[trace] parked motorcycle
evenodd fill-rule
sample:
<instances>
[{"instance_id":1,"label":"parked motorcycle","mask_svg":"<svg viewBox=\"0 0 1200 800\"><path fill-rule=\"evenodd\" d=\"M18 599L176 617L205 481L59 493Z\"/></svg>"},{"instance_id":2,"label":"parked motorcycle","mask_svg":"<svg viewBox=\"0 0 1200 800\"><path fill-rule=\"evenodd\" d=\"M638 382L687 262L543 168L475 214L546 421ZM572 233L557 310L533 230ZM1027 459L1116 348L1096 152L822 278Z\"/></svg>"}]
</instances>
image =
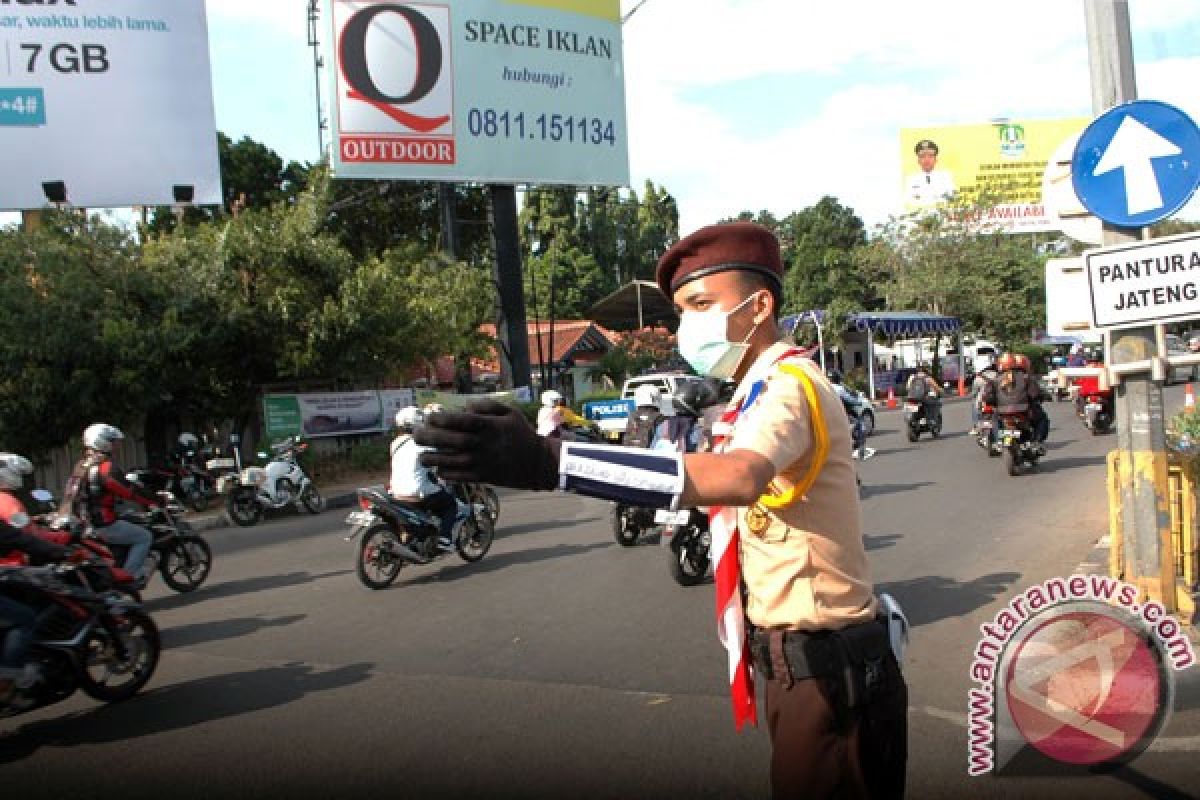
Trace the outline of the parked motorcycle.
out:
<instances>
[{"instance_id":1,"label":"parked motorcycle","mask_svg":"<svg viewBox=\"0 0 1200 800\"><path fill-rule=\"evenodd\" d=\"M405 564L426 565L447 554L438 547L439 518L432 513L395 500L382 491L371 488L361 488L357 491L360 510L347 515L346 523L354 529L344 540L351 542L358 538L356 572L362 585L374 590L384 589L393 584ZM458 502L458 512L452 535L455 550L463 561L473 563L483 558L491 547L495 530L492 518L485 504Z\"/></svg>"},{"instance_id":2,"label":"parked motorcycle","mask_svg":"<svg viewBox=\"0 0 1200 800\"><path fill-rule=\"evenodd\" d=\"M125 475L128 480L136 482L152 492L168 491L198 513L207 510L212 499L217 496L217 488L216 479L206 471L194 465L178 462L167 469L151 467L136 468Z\"/></svg>"},{"instance_id":3,"label":"parked motorcycle","mask_svg":"<svg viewBox=\"0 0 1200 800\"><path fill-rule=\"evenodd\" d=\"M654 516L655 523L662 526L663 538L669 549L669 570L675 581L683 586L693 586L702 582L707 575L710 567L711 536L708 515L697 509L685 509L680 511L658 510Z\"/></svg>"},{"instance_id":4,"label":"parked motorcycle","mask_svg":"<svg viewBox=\"0 0 1200 800\"><path fill-rule=\"evenodd\" d=\"M129 595L114 591L107 566L83 564L46 567L11 567L0 570L0 590L41 612L29 651L29 659L39 668L40 678L27 688L14 688L0 697L0 717L14 716L65 700L78 689L102 703L116 703L132 697L145 686L155 671L161 651L159 632L153 620Z\"/></svg>"},{"instance_id":5,"label":"parked motorcycle","mask_svg":"<svg viewBox=\"0 0 1200 800\"><path fill-rule=\"evenodd\" d=\"M658 527L655 521L655 509L628 505L621 503L614 503L612 511L612 521L614 537L617 543L625 547L634 547L641 538Z\"/></svg>"},{"instance_id":6,"label":"parked motorcycle","mask_svg":"<svg viewBox=\"0 0 1200 800\"><path fill-rule=\"evenodd\" d=\"M209 543L193 530L190 524L180 518L184 510L168 493L159 493L166 505L143 511L123 510L121 517L150 531L153 537L149 558L155 562L147 574L157 570L168 587L177 592L186 593L198 589L206 580L211 570L212 552ZM123 564L128 552L129 546L110 544L109 548L117 561Z\"/></svg>"},{"instance_id":7,"label":"parked motorcycle","mask_svg":"<svg viewBox=\"0 0 1200 800\"><path fill-rule=\"evenodd\" d=\"M934 439L940 435L942 424L941 399L932 391L923 402L912 400L906 400L904 404L904 416L908 441L916 442L922 432L928 431Z\"/></svg>"},{"instance_id":8,"label":"parked motorcycle","mask_svg":"<svg viewBox=\"0 0 1200 800\"><path fill-rule=\"evenodd\" d=\"M271 446L271 454L260 452L258 458L268 460L265 467L251 466L223 478L219 490L228 492L226 504L229 517L237 526L248 527L257 524L268 511L278 511L290 505L313 514L321 513L325 503L317 489L298 462L298 456L309 446L297 435Z\"/></svg>"},{"instance_id":9,"label":"parked motorcycle","mask_svg":"<svg viewBox=\"0 0 1200 800\"><path fill-rule=\"evenodd\" d=\"M999 426L996 433L1004 458L1005 469L1010 476L1019 475L1024 465L1028 465L1031 470L1036 468L1037 462L1042 453L1034 439L1033 430L1024 416L1016 415L1000 415Z\"/></svg>"}]
</instances>

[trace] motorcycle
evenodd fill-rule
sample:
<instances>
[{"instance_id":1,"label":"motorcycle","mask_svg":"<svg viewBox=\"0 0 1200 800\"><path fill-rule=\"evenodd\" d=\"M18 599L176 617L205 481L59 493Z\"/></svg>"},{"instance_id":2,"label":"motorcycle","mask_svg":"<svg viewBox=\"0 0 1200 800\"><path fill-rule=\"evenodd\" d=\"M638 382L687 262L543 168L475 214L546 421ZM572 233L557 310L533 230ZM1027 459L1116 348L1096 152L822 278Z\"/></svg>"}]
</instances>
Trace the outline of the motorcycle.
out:
<instances>
[{"instance_id":1,"label":"motorcycle","mask_svg":"<svg viewBox=\"0 0 1200 800\"><path fill-rule=\"evenodd\" d=\"M934 439L940 435L942 426L941 399L931 391L923 401L909 399L904 402L904 414L908 441L916 443L922 431L928 431Z\"/></svg>"},{"instance_id":2,"label":"motorcycle","mask_svg":"<svg viewBox=\"0 0 1200 800\"><path fill-rule=\"evenodd\" d=\"M652 529L657 527L655 509L628 505L623 503L614 503L612 511L612 521L614 537L617 543L625 547L634 547L640 539Z\"/></svg>"},{"instance_id":3,"label":"motorcycle","mask_svg":"<svg viewBox=\"0 0 1200 800\"><path fill-rule=\"evenodd\" d=\"M185 502L190 508L198 513L207 510L212 499L217 496L217 481L212 475L196 466L182 462L175 463L170 469L147 467L131 470L126 476L128 480L138 483L153 492L166 491Z\"/></svg>"},{"instance_id":4,"label":"motorcycle","mask_svg":"<svg viewBox=\"0 0 1200 800\"><path fill-rule=\"evenodd\" d=\"M0 569L0 590L40 611L33 639L29 647L29 659L39 668L40 678L27 688L14 688L0 696L0 717L16 716L69 698L77 689L100 702L113 703L129 699L144 687L156 669L161 651L159 632L152 618L127 594L109 590L112 585L108 569L100 565L83 564L45 567L13 567Z\"/></svg>"},{"instance_id":5,"label":"motorcycle","mask_svg":"<svg viewBox=\"0 0 1200 800\"><path fill-rule=\"evenodd\" d=\"M179 518L184 510L169 493L160 492L159 496L164 499L164 505L144 511L125 510L119 514L121 518L147 529L153 538L148 558L154 562L146 572L147 576L157 570L168 587L179 593L188 593L202 586L211 571L212 551L207 541L193 530L189 523ZM124 563L130 547L122 545L108 544L113 556L120 563Z\"/></svg>"},{"instance_id":6,"label":"motorcycle","mask_svg":"<svg viewBox=\"0 0 1200 800\"><path fill-rule=\"evenodd\" d=\"M1098 378L1093 376L1085 376L1078 379L1075 384L1077 388L1076 399L1076 412L1093 435L1099 435L1108 432L1113 426L1115 415L1113 390L1109 388L1101 388Z\"/></svg>"},{"instance_id":7,"label":"motorcycle","mask_svg":"<svg viewBox=\"0 0 1200 800\"><path fill-rule=\"evenodd\" d=\"M1005 469L1011 477L1020 474L1023 465L1028 465L1031 470L1036 468L1037 462L1042 453L1034 439L1033 431L1025 417L1020 415L1000 415L998 431L996 433L1004 458Z\"/></svg>"},{"instance_id":8,"label":"motorcycle","mask_svg":"<svg viewBox=\"0 0 1200 800\"><path fill-rule=\"evenodd\" d=\"M450 490L458 501L469 505L480 504L484 505L491 520L494 525L498 520L500 505L498 496L494 488L483 484L475 483L457 483L449 485Z\"/></svg>"},{"instance_id":9,"label":"motorcycle","mask_svg":"<svg viewBox=\"0 0 1200 800\"><path fill-rule=\"evenodd\" d=\"M316 515L324 509L324 499L298 462L298 456L309 446L297 435L271 446L271 454L260 452L258 458L268 460L266 467L250 466L222 478L218 490L228 493L226 504L229 517L238 526L249 527L259 523L268 511L278 511L290 505Z\"/></svg>"},{"instance_id":10,"label":"motorcycle","mask_svg":"<svg viewBox=\"0 0 1200 800\"><path fill-rule=\"evenodd\" d=\"M978 446L986 451L990 457L1000 456L1003 451L1003 447L997 436L995 420L995 410L993 406L986 404L982 406L976 428L976 442Z\"/></svg>"},{"instance_id":11,"label":"motorcycle","mask_svg":"<svg viewBox=\"0 0 1200 800\"><path fill-rule=\"evenodd\" d=\"M346 523L354 529L345 539L348 543L358 539L356 572L361 583L368 588L379 591L393 584L405 564L426 565L447 554L438 545L439 518L431 513L396 500L379 490L371 488L360 488L357 493L360 510L347 515ZM495 530L493 520L485 504L458 502L458 511L452 535L455 550L463 561L473 563L483 558L492 546Z\"/></svg>"},{"instance_id":12,"label":"motorcycle","mask_svg":"<svg viewBox=\"0 0 1200 800\"><path fill-rule=\"evenodd\" d=\"M711 537L708 515L697 509L685 509L680 511L658 510L654 516L654 523L662 525L663 539L669 549L669 570L675 581L682 586L693 586L702 582L708 573L710 566Z\"/></svg>"}]
</instances>

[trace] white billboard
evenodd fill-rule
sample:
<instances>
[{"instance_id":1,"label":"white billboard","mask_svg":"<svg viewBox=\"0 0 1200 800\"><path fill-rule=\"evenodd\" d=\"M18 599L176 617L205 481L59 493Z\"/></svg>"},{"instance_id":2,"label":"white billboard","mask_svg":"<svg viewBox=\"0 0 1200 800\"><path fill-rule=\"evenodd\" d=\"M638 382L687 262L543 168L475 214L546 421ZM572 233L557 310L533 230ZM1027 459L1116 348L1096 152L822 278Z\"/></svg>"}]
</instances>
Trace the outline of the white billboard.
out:
<instances>
[{"instance_id":1,"label":"white billboard","mask_svg":"<svg viewBox=\"0 0 1200 800\"><path fill-rule=\"evenodd\" d=\"M342 178L395 179L627 186L629 181L623 62L619 0L443 0L439 2L386 2L379 0L326 0L326 17L330 25L334 172Z\"/></svg>"},{"instance_id":2,"label":"white billboard","mask_svg":"<svg viewBox=\"0 0 1200 800\"><path fill-rule=\"evenodd\" d=\"M176 203L220 204L221 194L204 0L68 0L54 3L0 5L0 210L34 209L62 200L79 207L114 207Z\"/></svg>"}]
</instances>

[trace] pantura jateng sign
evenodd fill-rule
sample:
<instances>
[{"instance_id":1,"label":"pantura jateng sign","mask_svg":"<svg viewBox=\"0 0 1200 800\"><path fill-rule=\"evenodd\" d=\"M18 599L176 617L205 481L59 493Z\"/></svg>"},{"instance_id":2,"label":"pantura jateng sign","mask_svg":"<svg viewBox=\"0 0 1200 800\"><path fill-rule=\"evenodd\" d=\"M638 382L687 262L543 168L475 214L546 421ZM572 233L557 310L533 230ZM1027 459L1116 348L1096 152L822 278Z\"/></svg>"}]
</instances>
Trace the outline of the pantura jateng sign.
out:
<instances>
[{"instance_id":1,"label":"pantura jateng sign","mask_svg":"<svg viewBox=\"0 0 1200 800\"><path fill-rule=\"evenodd\" d=\"M1192 233L1089 251L1085 254L1094 328L1117 328L1200 316L1200 234Z\"/></svg>"}]
</instances>

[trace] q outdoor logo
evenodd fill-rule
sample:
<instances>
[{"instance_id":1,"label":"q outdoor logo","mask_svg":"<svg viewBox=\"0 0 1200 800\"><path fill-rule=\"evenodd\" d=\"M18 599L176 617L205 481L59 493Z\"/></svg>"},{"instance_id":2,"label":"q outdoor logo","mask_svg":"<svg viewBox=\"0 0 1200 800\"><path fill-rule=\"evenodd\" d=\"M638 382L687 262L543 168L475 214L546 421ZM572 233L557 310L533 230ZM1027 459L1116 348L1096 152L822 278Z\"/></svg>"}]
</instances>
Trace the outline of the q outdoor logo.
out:
<instances>
[{"instance_id":1,"label":"q outdoor logo","mask_svg":"<svg viewBox=\"0 0 1200 800\"><path fill-rule=\"evenodd\" d=\"M1164 727L1173 705L1174 673L1196 663L1185 629L1156 602L1139 603L1135 586L1106 576L1076 575L1044 581L1013 600L985 625L971 665L971 679L980 685L969 690L968 729L968 774L1045 772L1046 768L1062 775L1063 764L1075 765L1083 770L1114 767L1140 756Z\"/></svg>"},{"instance_id":2,"label":"q outdoor logo","mask_svg":"<svg viewBox=\"0 0 1200 800\"><path fill-rule=\"evenodd\" d=\"M452 165L456 162L453 120L453 73L450 33L450 10L447 5L410 3L370 3L359 0L334 0L337 65L338 156L346 163L425 164Z\"/></svg>"}]
</instances>

